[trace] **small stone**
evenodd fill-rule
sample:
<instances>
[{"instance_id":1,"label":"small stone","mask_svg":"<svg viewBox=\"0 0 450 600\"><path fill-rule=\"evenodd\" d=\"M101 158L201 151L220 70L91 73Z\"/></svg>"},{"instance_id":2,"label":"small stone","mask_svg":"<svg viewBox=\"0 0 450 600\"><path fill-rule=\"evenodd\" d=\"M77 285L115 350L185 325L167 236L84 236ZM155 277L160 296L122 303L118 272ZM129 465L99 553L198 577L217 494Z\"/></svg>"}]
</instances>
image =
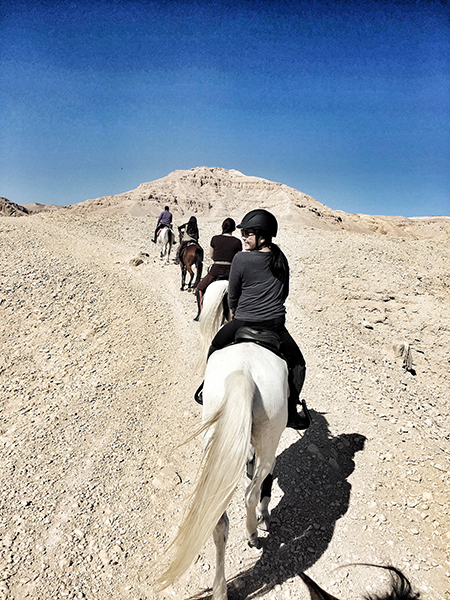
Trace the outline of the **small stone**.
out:
<instances>
[{"instance_id":1,"label":"small stone","mask_svg":"<svg viewBox=\"0 0 450 600\"><path fill-rule=\"evenodd\" d=\"M111 561L106 551L107 550L101 550L99 553L99 557L102 562L104 565L108 565Z\"/></svg>"},{"instance_id":2,"label":"small stone","mask_svg":"<svg viewBox=\"0 0 450 600\"><path fill-rule=\"evenodd\" d=\"M72 561L70 558L66 557L62 557L59 562L59 565L61 569L64 569L72 565Z\"/></svg>"},{"instance_id":3,"label":"small stone","mask_svg":"<svg viewBox=\"0 0 450 600\"><path fill-rule=\"evenodd\" d=\"M339 471L340 469L338 462L334 458L330 457L328 463L329 461L330 466L336 470Z\"/></svg>"}]
</instances>

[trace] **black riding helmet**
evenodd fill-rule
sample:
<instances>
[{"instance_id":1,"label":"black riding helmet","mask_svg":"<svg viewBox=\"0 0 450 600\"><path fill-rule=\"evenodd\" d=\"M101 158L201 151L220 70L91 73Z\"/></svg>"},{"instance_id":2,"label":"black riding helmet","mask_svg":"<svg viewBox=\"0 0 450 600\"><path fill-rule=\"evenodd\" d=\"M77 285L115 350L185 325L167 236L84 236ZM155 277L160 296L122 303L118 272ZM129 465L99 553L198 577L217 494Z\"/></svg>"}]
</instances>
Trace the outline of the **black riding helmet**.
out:
<instances>
[{"instance_id":1,"label":"black riding helmet","mask_svg":"<svg viewBox=\"0 0 450 600\"><path fill-rule=\"evenodd\" d=\"M265 231L271 238L277 236L278 226L277 220L273 214L264 209L255 209L246 214L237 228L242 229L252 229L256 231Z\"/></svg>"}]
</instances>

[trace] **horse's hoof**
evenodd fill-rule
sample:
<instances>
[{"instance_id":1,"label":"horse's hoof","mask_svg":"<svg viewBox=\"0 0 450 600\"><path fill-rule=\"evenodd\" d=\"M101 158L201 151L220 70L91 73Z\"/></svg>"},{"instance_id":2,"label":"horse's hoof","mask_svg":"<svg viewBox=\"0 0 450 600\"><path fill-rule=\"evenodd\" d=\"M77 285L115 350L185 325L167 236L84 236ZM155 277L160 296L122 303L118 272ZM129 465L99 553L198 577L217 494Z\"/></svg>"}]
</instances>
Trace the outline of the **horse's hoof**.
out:
<instances>
[{"instance_id":1,"label":"horse's hoof","mask_svg":"<svg viewBox=\"0 0 450 600\"><path fill-rule=\"evenodd\" d=\"M261 540L258 537L256 533L254 537L253 535L248 541L248 544L250 548L253 548L257 550L260 550L262 546Z\"/></svg>"},{"instance_id":2,"label":"horse's hoof","mask_svg":"<svg viewBox=\"0 0 450 600\"><path fill-rule=\"evenodd\" d=\"M258 529L262 531L268 532L270 529L270 517L271 516L263 514L259 516L258 521Z\"/></svg>"}]
</instances>

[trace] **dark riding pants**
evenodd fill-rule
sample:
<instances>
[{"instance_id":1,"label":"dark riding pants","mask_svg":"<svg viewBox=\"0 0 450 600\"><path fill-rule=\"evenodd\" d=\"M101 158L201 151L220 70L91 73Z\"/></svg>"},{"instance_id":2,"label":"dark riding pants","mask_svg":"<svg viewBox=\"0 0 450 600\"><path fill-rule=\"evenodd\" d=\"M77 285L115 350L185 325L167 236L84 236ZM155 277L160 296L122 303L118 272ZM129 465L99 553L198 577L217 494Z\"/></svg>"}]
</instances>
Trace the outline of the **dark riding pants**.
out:
<instances>
[{"instance_id":1,"label":"dark riding pants","mask_svg":"<svg viewBox=\"0 0 450 600\"><path fill-rule=\"evenodd\" d=\"M273 331L279 335L281 341L280 350L288 365L289 369L293 369L297 365L305 367L305 360L297 344L285 327L285 317L278 318L261 322L252 322L233 319L224 325L218 332L212 341L209 353L210 356L214 351L225 347L233 342L238 329L243 326L253 327Z\"/></svg>"}]
</instances>

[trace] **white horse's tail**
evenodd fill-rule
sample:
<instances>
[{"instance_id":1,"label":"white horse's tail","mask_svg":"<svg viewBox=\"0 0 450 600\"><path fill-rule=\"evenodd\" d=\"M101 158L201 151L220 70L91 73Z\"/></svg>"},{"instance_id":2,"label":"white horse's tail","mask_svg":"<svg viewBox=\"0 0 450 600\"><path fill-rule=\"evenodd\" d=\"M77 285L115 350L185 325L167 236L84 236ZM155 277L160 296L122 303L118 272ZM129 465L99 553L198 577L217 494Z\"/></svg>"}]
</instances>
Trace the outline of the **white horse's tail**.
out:
<instances>
[{"instance_id":1,"label":"white horse's tail","mask_svg":"<svg viewBox=\"0 0 450 600\"><path fill-rule=\"evenodd\" d=\"M206 291L203 302L203 306L199 320L200 336L200 346L197 367L200 374L204 374L207 360L207 354L212 340L222 324L223 316L223 299L228 289L228 280L220 280L214 282L209 285Z\"/></svg>"},{"instance_id":2,"label":"white horse's tail","mask_svg":"<svg viewBox=\"0 0 450 600\"><path fill-rule=\"evenodd\" d=\"M191 506L186 514L175 539L172 545L175 549L175 556L169 568L156 582L161 590L170 585L188 569L211 534L230 501L236 487L244 471L250 448L252 423L252 408L255 386L253 379L244 371L234 371L225 379L225 391L223 404L203 429L211 427L213 432L206 447L202 471L194 492Z\"/></svg>"}]
</instances>

